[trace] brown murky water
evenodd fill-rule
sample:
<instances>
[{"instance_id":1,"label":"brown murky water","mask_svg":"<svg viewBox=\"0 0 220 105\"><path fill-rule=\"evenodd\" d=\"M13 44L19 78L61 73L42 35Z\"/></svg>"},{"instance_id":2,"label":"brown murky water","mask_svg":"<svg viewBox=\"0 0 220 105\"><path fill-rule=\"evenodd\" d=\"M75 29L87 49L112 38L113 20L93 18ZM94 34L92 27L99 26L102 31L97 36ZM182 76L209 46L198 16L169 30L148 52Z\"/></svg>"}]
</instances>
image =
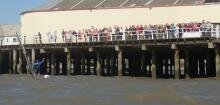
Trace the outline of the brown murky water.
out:
<instances>
[{"instance_id":1,"label":"brown murky water","mask_svg":"<svg viewBox=\"0 0 220 105\"><path fill-rule=\"evenodd\" d=\"M118 77L107 77L85 76L56 76L45 79L43 77L33 78L27 75L0 75L0 105L220 105L220 80L210 79L183 80L154 80L146 78Z\"/></svg>"}]
</instances>

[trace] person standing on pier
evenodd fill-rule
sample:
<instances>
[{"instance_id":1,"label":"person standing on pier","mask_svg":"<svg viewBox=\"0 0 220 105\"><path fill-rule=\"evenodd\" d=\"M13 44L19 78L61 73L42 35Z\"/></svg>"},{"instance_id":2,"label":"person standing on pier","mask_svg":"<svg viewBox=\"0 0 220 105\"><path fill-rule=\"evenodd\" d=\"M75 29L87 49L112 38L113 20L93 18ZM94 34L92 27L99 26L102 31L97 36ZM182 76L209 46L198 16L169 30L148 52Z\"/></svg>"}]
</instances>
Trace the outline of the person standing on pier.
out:
<instances>
[{"instance_id":1,"label":"person standing on pier","mask_svg":"<svg viewBox=\"0 0 220 105\"><path fill-rule=\"evenodd\" d=\"M40 44L42 44L42 37L40 32L38 32L38 36Z\"/></svg>"},{"instance_id":2,"label":"person standing on pier","mask_svg":"<svg viewBox=\"0 0 220 105\"><path fill-rule=\"evenodd\" d=\"M36 60L36 62L34 64L34 75L39 75L42 68L42 64L44 63L45 59L44 57L42 61Z\"/></svg>"}]
</instances>

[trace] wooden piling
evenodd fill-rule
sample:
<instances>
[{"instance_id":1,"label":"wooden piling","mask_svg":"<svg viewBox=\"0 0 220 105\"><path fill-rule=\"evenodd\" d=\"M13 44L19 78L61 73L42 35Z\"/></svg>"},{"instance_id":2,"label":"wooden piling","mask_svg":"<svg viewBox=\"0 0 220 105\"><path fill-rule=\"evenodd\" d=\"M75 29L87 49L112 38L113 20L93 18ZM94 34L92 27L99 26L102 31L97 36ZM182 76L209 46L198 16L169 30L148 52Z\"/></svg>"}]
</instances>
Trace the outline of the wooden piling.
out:
<instances>
[{"instance_id":1,"label":"wooden piling","mask_svg":"<svg viewBox=\"0 0 220 105\"><path fill-rule=\"evenodd\" d=\"M189 76L190 72L190 65L189 64L190 62L189 55L190 57L188 49L183 50L185 51L185 68L184 66L185 70L185 75L187 79L190 78L190 74Z\"/></svg>"},{"instance_id":2,"label":"wooden piling","mask_svg":"<svg viewBox=\"0 0 220 105\"><path fill-rule=\"evenodd\" d=\"M14 49L13 52L13 72L11 73L16 74L17 68L17 50Z\"/></svg>"},{"instance_id":3,"label":"wooden piling","mask_svg":"<svg viewBox=\"0 0 220 105\"><path fill-rule=\"evenodd\" d=\"M218 77L219 79L220 75L220 53L219 49L216 49L215 51L216 57L215 55L216 65L216 77Z\"/></svg>"},{"instance_id":4,"label":"wooden piling","mask_svg":"<svg viewBox=\"0 0 220 105\"><path fill-rule=\"evenodd\" d=\"M19 54L19 58L18 71L19 74L22 74L22 66L23 62L22 55L22 51L20 49Z\"/></svg>"},{"instance_id":5,"label":"wooden piling","mask_svg":"<svg viewBox=\"0 0 220 105\"><path fill-rule=\"evenodd\" d=\"M155 79L157 78L157 73L156 69L157 71L156 66L156 51L153 49L151 53L152 53L152 61L151 68L152 74L152 78Z\"/></svg>"},{"instance_id":6,"label":"wooden piling","mask_svg":"<svg viewBox=\"0 0 220 105\"><path fill-rule=\"evenodd\" d=\"M174 57L174 61L175 67L174 65L175 69L175 79L179 79L180 77L180 66L179 61L180 63L179 58L179 50L177 49L175 49Z\"/></svg>"},{"instance_id":7,"label":"wooden piling","mask_svg":"<svg viewBox=\"0 0 220 105\"><path fill-rule=\"evenodd\" d=\"M123 71L122 68L123 70L122 63L123 63L122 60L123 60L122 55L122 50L120 48L118 51L118 76L122 76L123 75Z\"/></svg>"},{"instance_id":8,"label":"wooden piling","mask_svg":"<svg viewBox=\"0 0 220 105\"><path fill-rule=\"evenodd\" d=\"M85 54L83 52L81 55L81 74L85 74L85 66L86 62L85 61Z\"/></svg>"},{"instance_id":9,"label":"wooden piling","mask_svg":"<svg viewBox=\"0 0 220 105\"><path fill-rule=\"evenodd\" d=\"M67 64L67 75L71 75L71 52L67 51L69 52L66 52L66 55L67 59L66 57L67 62L66 60Z\"/></svg>"},{"instance_id":10,"label":"wooden piling","mask_svg":"<svg viewBox=\"0 0 220 105\"><path fill-rule=\"evenodd\" d=\"M0 73L3 73L4 68L3 67L3 63L2 65L3 61L3 54L4 53L0 52Z\"/></svg>"},{"instance_id":11,"label":"wooden piling","mask_svg":"<svg viewBox=\"0 0 220 105\"><path fill-rule=\"evenodd\" d=\"M96 74L97 76L101 76L101 57L100 53L96 52L98 53L95 55L97 55L96 68Z\"/></svg>"},{"instance_id":12,"label":"wooden piling","mask_svg":"<svg viewBox=\"0 0 220 105\"><path fill-rule=\"evenodd\" d=\"M14 73L12 71L13 64L12 59L13 58L12 55L13 57L12 51L9 51L9 60L8 64L9 62L9 67L8 68L9 74L10 74Z\"/></svg>"},{"instance_id":13,"label":"wooden piling","mask_svg":"<svg viewBox=\"0 0 220 105\"><path fill-rule=\"evenodd\" d=\"M51 75L55 75L55 56L52 52L51 57Z\"/></svg>"}]
</instances>

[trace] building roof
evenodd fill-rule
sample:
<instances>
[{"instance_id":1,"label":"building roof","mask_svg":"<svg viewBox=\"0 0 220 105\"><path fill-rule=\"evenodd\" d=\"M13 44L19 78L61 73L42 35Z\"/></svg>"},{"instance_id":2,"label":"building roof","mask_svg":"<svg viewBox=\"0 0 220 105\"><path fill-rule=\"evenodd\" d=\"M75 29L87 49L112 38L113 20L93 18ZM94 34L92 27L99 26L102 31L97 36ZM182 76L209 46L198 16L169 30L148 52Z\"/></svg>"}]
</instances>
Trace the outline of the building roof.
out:
<instances>
[{"instance_id":1,"label":"building roof","mask_svg":"<svg viewBox=\"0 0 220 105\"><path fill-rule=\"evenodd\" d=\"M170 6L187 5L191 5L207 3L214 2L220 2L220 0L51 0L46 4L44 5L25 12L21 13L22 14L29 12L38 11L54 11L73 10L87 10L92 9L109 8L121 8L140 7L145 7L164 6Z\"/></svg>"},{"instance_id":2,"label":"building roof","mask_svg":"<svg viewBox=\"0 0 220 105\"><path fill-rule=\"evenodd\" d=\"M14 36L17 34L15 33L21 34L21 25L0 25L0 37L10 36Z\"/></svg>"}]
</instances>

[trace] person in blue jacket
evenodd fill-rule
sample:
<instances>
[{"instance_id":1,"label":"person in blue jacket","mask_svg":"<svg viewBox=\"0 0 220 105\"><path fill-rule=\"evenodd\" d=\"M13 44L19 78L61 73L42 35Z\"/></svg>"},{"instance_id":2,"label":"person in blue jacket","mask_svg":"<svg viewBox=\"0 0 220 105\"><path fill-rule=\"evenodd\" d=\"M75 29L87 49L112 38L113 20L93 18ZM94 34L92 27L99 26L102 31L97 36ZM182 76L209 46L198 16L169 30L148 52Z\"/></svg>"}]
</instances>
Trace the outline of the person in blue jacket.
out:
<instances>
[{"instance_id":1,"label":"person in blue jacket","mask_svg":"<svg viewBox=\"0 0 220 105\"><path fill-rule=\"evenodd\" d=\"M36 62L34 64L34 74L37 75L35 74L39 75L42 68L42 66L45 60L44 61L44 57L42 61L36 60Z\"/></svg>"}]
</instances>

